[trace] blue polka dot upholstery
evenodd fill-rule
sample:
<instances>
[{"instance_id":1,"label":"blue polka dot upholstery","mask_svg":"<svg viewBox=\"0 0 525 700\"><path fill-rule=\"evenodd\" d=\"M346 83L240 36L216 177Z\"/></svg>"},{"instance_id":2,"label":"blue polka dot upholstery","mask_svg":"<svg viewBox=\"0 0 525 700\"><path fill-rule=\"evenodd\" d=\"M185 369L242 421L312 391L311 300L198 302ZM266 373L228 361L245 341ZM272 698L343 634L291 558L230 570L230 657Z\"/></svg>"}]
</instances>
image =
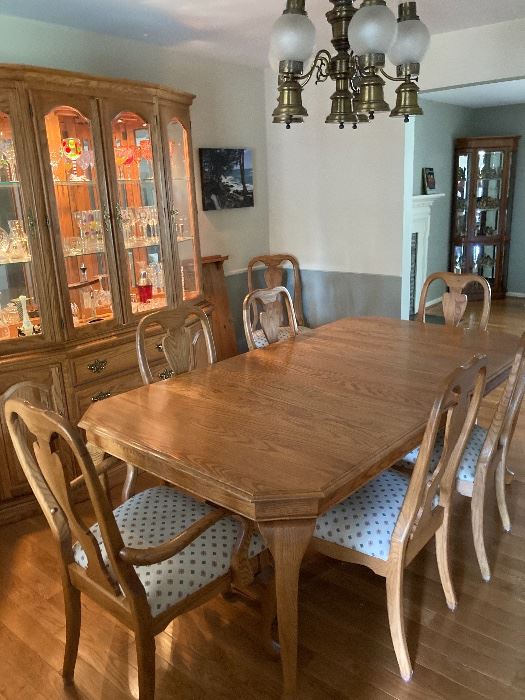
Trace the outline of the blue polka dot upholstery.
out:
<instances>
[{"instance_id":1,"label":"blue polka dot upholstery","mask_svg":"<svg viewBox=\"0 0 525 700\"><path fill-rule=\"evenodd\" d=\"M389 469L365 485L345 500L317 519L314 533L314 537L384 560L388 559L392 535L399 516L410 481L409 475ZM438 498L434 498L434 506L437 505Z\"/></svg>"},{"instance_id":2,"label":"blue polka dot upholstery","mask_svg":"<svg viewBox=\"0 0 525 700\"><path fill-rule=\"evenodd\" d=\"M253 332L253 339L255 347L258 348L267 347L269 344L264 334L263 330L259 329ZM291 335L290 327L286 326L278 328L278 342L280 341L289 339ZM298 326L298 333L301 334L310 329L304 326Z\"/></svg>"},{"instance_id":3,"label":"blue polka dot upholstery","mask_svg":"<svg viewBox=\"0 0 525 700\"><path fill-rule=\"evenodd\" d=\"M233 548L240 534L241 528L239 521L231 517L224 517L213 525L178 554L158 564L146 566L136 566L135 570L146 592L152 615L157 615L227 572L230 567ZM132 497L113 511L125 546L139 548L153 547L166 542L213 510L210 506L167 486L158 486L144 491ZM111 575L111 568L98 523L89 528L97 541L101 550L103 560ZM254 557L266 548L260 534L254 534L249 547L249 556ZM73 547L74 561L85 569L88 563L86 554L78 541Z\"/></svg>"},{"instance_id":4,"label":"blue polka dot upholstery","mask_svg":"<svg viewBox=\"0 0 525 700\"><path fill-rule=\"evenodd\" d=\"M473 482L475 478L476 466L488 431L476 424L473 429L459 467L457 474L457 480ZM436 468L443 450L444 444L444 434L440 433L437 438L435 448L431 458L430 469L432 471ZM397 464L405 468L413 468L416 462L419 452L419 447L409 453L401 460Z\"/></svg>"}]
</instances>

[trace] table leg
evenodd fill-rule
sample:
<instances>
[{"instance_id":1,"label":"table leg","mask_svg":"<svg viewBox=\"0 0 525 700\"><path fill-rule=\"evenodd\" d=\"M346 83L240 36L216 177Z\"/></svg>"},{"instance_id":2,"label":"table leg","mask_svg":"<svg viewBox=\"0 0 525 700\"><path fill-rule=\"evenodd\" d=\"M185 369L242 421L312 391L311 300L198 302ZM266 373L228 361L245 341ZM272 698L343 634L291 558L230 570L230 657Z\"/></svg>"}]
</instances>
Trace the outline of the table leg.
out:
<instances>
[{"instance_id":1,"label":"table leg","mask_svg":"<svg viewBox=\"0 0 525 700\"><path fill-rule=\"evenodd\" d=\"M298 612L298 582L301 563L312 536L316 520L301 520L299 521L276 521L259 523L260 531L273 557L275 569L275 577L277 612L283 679L283 698L295 698L297 690Z\"/></svg>"}]
</instances>

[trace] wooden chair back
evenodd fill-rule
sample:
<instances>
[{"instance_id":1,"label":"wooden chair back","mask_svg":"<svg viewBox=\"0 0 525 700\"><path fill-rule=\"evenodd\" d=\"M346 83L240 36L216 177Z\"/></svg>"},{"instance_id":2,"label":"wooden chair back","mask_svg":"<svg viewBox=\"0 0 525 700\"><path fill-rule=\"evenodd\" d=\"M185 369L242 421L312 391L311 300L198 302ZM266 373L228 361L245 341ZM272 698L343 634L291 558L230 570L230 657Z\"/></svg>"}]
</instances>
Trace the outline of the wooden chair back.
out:
<instances>
[{"instance_id":1,"label":"wooden chair back","mask_svg":"<svg viewBox=\"0 0 525 700\"><path fill-rule=\"evenodd\" d=\"M251 259L248 264L248 292L252 292L256 287L253 281L253 269L257 264L262 263L265 267L264 274L264 278L267 288L274 288L279 286L283 286L283 278L285 270L282 265L288 262L291 264L293 272L293 304L298 325L302 327L306 325L304 317L302 299L302 290L299 265L297 258L295 256L287 254L277 254L273 255L263 255L257 256Z\"/></svg>"},{"instance_id":2,"label":"wooden chair back","mask_svg":"<svg viewBox=\"0 0 525 700\"><path fill-rule=\"evenodd\" d=\"M496 457L503 451L507 452L512 439L525 393L525 333L523 333L519 341L511 370L503 392L498 403L484 442L476 468L476 472L488 470L491 465L495 466L497 462Z\"/></svg>"},{"instance_id":3,"label":"wooden chair back","mask_svg":"<svg viewBox=\"0 0 525 700\"><path fill-rule=\"evenodd\" d=\"M152 326L159 326L164 334L161 341L161 347L173 375L184 373L195 369L197 360L197 345L200 339L204 339L209 364L216 363L216 352L210 323L206 315L198 306L184 306L177 309L156 311L142 318L138 325L136 335L136 344L139 367L144 384L153 383L154 379L148 360L146 349L146 330ZM201 325L197 333L190 329L190 321L196 321Z\"/></svg>"},{"instance_id":4,"label":"wooden chair back","mask_svg":"<svg viewBox=\"0 0 525 700\"><path fill-rule=\"evenodd\" d=\"M149 614L149 607L144 589L132 565L123 561L119 554L125 546L113 514L111 506L99 478L99 474L77 429L55 412L40 408L20 399L10 398L5 403L5 415L10 435L16 452L28 481L59 544L65 570L74 563L72 547L74 538L80 543L87 557L88 565L83 575L94 587L115 601L122 600L122 591L128 599L133 598L133 605L141 608L143 614ZM105 565L98 542L83 519L75 502L74 493L59 452L55 448L57 438L67 446L80 469L100 530L110 564L112 576ZM24 435L27 430L34 438L33 446L28 445Z\"/></svg>"},{"instance_id":5,"label":"wooden chair back","mask_svg":"<svg viewBox=\"0 0 525 700\"><path fill-rule=\"evenodd\" d=\"M279 341L279 329L282 325L282 317L283 307L286 312L290 338L298 335L298 325L291 296L285 287L280 286L269 289L259 289L248 293L244 300L243 307L243 321L246 338L249 350L256 350L255 331L262 331L269 345Z\"/></svg>"},{"instance_id":6,"label":"wooden chair back","mask_svg":"<svg viewBox=\"0 0 525 700\"><path fill-rule=\"evenodd\" d=\"M458 274L450 272L437 272L430 275L424 282L420 297L417 320L424 323L426 319L426 309L427 297L430 285L436 280L441 280L447 287L447 291L443 294L442 301L443 312L446 325L458 326L463 318L468 304L468 298L464 291L468 285L477 284L483 288L483 306L479 326L479 330L486 330L488 325L491 302L491 289L489 283L484 277L473 274Z\"/></svg>"},{"instance_id":7,"label":"wooden chair back","mask_svg":"<svg viewBox=\"0 0 525 700\"><path fill-rule=\"evenodd\" d=\"M525 394L525 333L523 333L519 341L517 350L505 391L502 397L503 402L507 394L509 396L508 403L504 408L506 408L501 432L500 441L504 448L508 448L513 436Z\"/></svg>"},{"instance_id":8,"label":"wooden chair back","mask_svg":"<svg viewBox=\"0 0 525 700\"><path fill-rule=\"evenodd\" d=\"M476 419L480 403L484 392L486 373L486 360L484 356L477 355L467 364L456 369L447 379L442 391L434 403L402 508L392 536L390 558L403 556L406 548L413 542L415 550L414 556L421 547L435 531L430 522L435 516L439 508L448 507L454 489L456 473ZM444 420L446 420L444 446L439 463L429 477L429 465L434 450L436 439ZM433 504L437 494L439 498L439 506Z\"/></svg>"}]
</instances>

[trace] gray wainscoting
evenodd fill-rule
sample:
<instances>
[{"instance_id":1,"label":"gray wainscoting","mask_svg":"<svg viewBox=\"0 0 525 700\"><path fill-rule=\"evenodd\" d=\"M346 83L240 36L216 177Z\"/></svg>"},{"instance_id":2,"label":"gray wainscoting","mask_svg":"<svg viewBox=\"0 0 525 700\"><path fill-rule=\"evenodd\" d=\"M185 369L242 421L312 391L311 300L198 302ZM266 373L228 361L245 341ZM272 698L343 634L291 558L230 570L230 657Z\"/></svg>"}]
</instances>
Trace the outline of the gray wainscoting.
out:
<instances>
[{"instance_id":1,"label":"gray wainscoting","mask_svg":"<svg viewBox=\"0 0 525 700\"><path fill-rule=\"evenodd\" d=\"M327 271L301 270L303 294L303 302L305 317L309 326L314 327L347 316L376 316L400 317L401 277ZM238 347L241 352L246 350L242 319L242 303L247 291L247 272L243 272L225 277L230 301L230 305ZM293 283L291 271L288 271L286 285L293 295ZM261 271L256 271L257 283L264 286Z\"/></svg>"}]
</instances>

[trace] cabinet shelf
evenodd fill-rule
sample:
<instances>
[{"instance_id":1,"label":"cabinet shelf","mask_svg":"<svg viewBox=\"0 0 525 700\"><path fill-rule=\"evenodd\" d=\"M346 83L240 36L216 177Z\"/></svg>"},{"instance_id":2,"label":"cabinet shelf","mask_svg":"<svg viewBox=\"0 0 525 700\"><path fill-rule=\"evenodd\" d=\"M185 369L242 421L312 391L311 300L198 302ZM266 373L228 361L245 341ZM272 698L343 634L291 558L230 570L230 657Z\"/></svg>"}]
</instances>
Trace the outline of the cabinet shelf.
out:
<instances>
[{"instance_id":1,"label":"cabinet shelf","mask_svg":"<svg viewBox=\"0 0 525 700\"><path fill-rule=\"evenodd\" d=\"M5 265L13 265L23 263L30 263L32 260L31 256L26 256L26 257L14 260L10 259L1 259L0 257L0 266Z\"/></svg>"},{"instance_id":2,"label":"cabinet shelf","mask_svg":"<svg viewBox=\"0 0 525 700\"><path fill-rule=\"evenodd\" d=\"M158 246L161 244L160 236L155 238L151 237L151 238L131 243L129 242L125 242L125 248L128 250Z\"/></svg>"},{"instance_id":3,"label":"cabinet shelf","mask_svg":"<svg viewBox=\"0 0 525 700\"><path fill-rule=\"evenodd\" d=\"M154 182L154 178L140 178L135 179L121 178L117 178L117 182L120 184L137 184L152 183Z\"/></svg>"},{"instance_id":4,"label":"cabinet shelf","mask_svg":"<svg viewBox=\"0 0 525 700\"><path fill-rule=\"evenodd\" d=\"M107 254L104 248L99 250L84 251L76 252L64 252L64 258L71 258L87 256L94 255Z\"/></svg>"},{"instance_id":5,"label":"cabinet shelf","mask_svg":"<svg viewBox=\"0 0 525 700\"><path fill-rule=\"evenodd\" d=\"M3 181L1 182L0 183L0 188L15 188L20 186L20 182L18 181Z\"/></svg>"},{"instance_id":6,"label":"cabinet shelf","mask_svg":"<svg viewBox=\"0 0 525 700\"><path fill-rule=\"evenodd\" d=\"M91 180L55 180L54 178L53 182L55 186L67 187L72 186L97 186L98 182Z\"/></svg>"}]
</instances>

